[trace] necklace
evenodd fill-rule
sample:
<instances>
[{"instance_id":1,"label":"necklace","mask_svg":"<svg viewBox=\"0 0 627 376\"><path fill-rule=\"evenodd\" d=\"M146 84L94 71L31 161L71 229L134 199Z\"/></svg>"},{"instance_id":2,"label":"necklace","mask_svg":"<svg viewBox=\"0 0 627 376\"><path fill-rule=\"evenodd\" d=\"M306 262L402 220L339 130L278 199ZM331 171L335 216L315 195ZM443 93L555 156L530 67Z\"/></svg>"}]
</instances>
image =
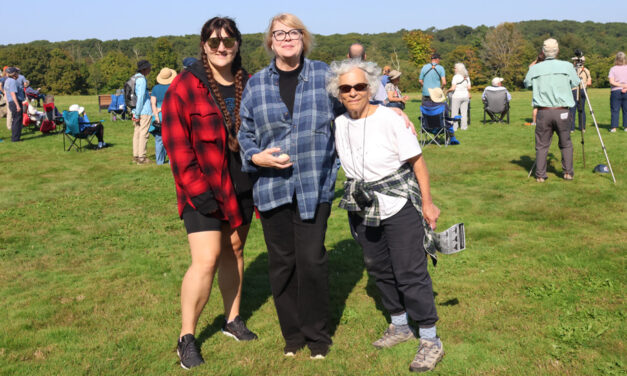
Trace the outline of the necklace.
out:
<instances>
[{"instance_id":1,"label":"necklace","mask_svg":"<svg viewBox=\"0 0 627 376\"><path fill-rule=\"evenodd\" d=\"M365 180L365 150L366 128L367 121L370 110L370 106L367 111L366 115L363 120L363 125L362 148L362 170L361 181ZM347 135L349 146L351 153L351 159L353 163L355 170L357 170L357 165L354 157L355 153L352 146L350 131L351 126L350 121L347 127ZM358 121L362 119L356 119Z\"/></svg>"}]
</instances>

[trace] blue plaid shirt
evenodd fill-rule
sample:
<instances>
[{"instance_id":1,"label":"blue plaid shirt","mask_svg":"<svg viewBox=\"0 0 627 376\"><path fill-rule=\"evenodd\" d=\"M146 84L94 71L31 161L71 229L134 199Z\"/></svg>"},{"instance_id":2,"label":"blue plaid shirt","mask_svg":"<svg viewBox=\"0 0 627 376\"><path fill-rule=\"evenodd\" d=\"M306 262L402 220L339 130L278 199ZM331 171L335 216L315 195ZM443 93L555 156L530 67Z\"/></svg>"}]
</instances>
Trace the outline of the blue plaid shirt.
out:
<instances>
[{"instance_id":1,"label":"blue plaid shirt","mask_svg":"<svg viewBox=\"0 0 627 376\"><path fill-rule=\"evenodd\" d=\"M242 171L252 173L255 179L253 190L254 201L259 211L267 211L292 202L295 194L300 215L303 220L313 219L318 203L332 202L334 195L334 188L337 172L334 133L331 128L333 119L340 113L344 112L343 107L327 93L325 86L329 70L326 63L304 59L303 67L298 77L292 117L281 98L279 90L279 77L274 60L265 68L250 78L243 93L240 107L241 125L238 135L243 163ZM293 166L287 169L263 168L254 165L251 160L253 155L272 147L281 147L281 152L289 155Z\"/></svg>"}]
</instances>

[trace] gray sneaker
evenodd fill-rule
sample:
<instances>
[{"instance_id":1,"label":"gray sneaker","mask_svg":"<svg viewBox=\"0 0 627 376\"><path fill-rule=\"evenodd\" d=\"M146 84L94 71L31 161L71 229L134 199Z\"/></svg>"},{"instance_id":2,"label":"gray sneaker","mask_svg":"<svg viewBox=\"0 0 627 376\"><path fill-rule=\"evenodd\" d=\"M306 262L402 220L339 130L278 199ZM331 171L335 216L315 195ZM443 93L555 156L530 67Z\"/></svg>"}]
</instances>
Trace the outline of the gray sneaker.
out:
<instances>
[{"instance_id":1,"label":"gray sneaker","mask_svg":"<svg viewBox=\"0 0 627 376\"><path fill-rule=\"evenodd\" d=\"M382 337L376 341L371 344L377 348L389 348L406 341L416 338L412 330L408 325L398 326L398 327L391 323L385 331Z\"/></svg>"},{"instance_id":2,"label":"gray sneaker","mask_svg":"<svg viewBox=\"0 0 627 376\"><path fill-rule=\"evenodd\" d=\"M434 369L436 365L442 358L444 354L443 346L438 337L434 340L429 340L421 339L419 348L413 360L410 365L410 371L415 372L426 372Z\"/></svg>"}]
</instances>

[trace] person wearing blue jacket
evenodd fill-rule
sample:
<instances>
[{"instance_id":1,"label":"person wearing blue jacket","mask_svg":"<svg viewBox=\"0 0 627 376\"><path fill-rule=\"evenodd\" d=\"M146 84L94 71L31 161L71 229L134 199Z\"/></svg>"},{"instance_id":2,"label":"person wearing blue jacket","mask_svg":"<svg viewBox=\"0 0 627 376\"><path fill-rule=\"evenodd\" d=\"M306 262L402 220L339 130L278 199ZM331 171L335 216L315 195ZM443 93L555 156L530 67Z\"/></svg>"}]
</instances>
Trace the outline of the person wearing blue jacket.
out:
<instances>
[{"instance_id":1,"label":"person wearing blue jacket","mask_svg":"<svg viewBox=\"0 0 627 376\"><path fill-rule=\"evenodd\" d=\"M134 127L133 144L133 161L138 164L146 164L151 162L146 156L147 143L149 136L149 128L152 121L152 111L149 92L146 78L151 70L151 64L146 60L140 60L137 64L137 69L135 85L135 93L137 97L136 107L132 110Z\"/></svg>"}]
</instances>

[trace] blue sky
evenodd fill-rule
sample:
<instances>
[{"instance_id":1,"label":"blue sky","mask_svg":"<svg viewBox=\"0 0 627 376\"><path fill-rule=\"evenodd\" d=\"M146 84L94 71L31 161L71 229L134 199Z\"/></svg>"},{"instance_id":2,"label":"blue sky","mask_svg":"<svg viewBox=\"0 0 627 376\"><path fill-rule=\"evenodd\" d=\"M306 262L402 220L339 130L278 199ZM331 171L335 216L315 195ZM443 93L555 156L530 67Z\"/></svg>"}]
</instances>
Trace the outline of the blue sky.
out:
<instances>
[{"instance_id":1,"label":"blue sky","mask_svg":"<svg viewBox=\"0 0 627 376\"><path fill-rule=\"evenodd\" d=\"M312 32L325 35L350 32L367 33L392 32L402 29L425 29L433 26L439 29L462 24L474 27L482 24L495 27L500 22L544 19L607 22L624 22L627 18L627 0L542 0L494 1L472 0L425 1L421 0L372 1L322 0L307 1L229 0L141 1L125 0L92 1L86 0L32 0L26 5L15 4L13 15L6 15L7 0L1 0L0 7L3 11L3 26L0 32L0 44L26 43L35 40L61 41L65 40L95 38L102 40L127 39L134 37L197 34L205 20L217 15L234 17L243 33L264 32L270 18L279 12L289 12L298 15Z\"/></svg>"}]
</instances>

